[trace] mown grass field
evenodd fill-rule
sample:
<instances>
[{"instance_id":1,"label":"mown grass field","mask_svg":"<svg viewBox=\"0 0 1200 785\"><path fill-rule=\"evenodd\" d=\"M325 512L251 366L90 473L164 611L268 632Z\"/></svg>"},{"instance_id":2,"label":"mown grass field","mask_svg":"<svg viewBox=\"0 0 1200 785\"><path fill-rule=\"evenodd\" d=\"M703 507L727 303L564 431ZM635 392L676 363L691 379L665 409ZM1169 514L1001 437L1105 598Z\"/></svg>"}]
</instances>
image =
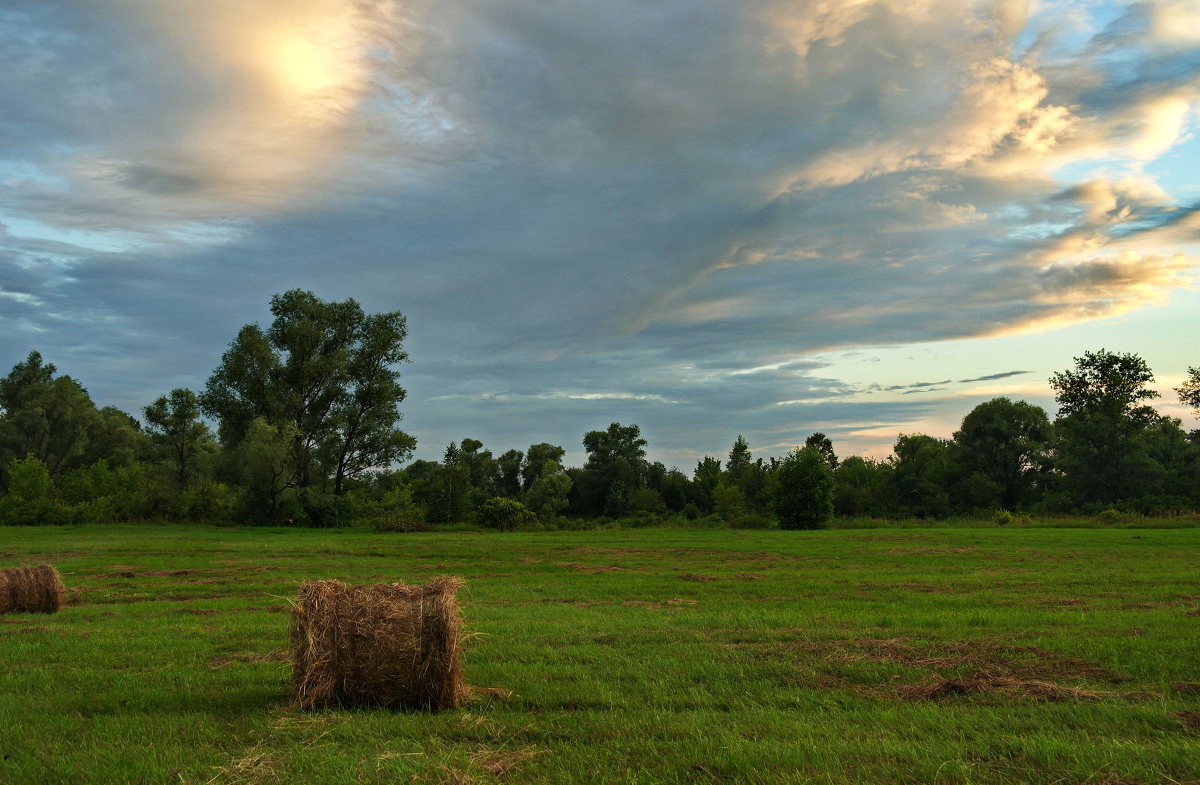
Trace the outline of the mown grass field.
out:
<instances>
[{"instance_id":1,"label":"mown grass field","mask_svg":"<svg viewBox=\"0 0 1200 785\"><path fill-rule=\"evenodd\" d=\"M946 529L795 532L640 530L563 533L382 535L368 532L165 527L0 529L0 567L52 562L63 574L70 604L57 614L0 616L0 783L212 783L805 783L1200 783L1200 530ZM303 579L333 577L352 582L419 581L444 572L468 580L461 598L472 639L464 664L472 684L512 690L442 714L372 710L296 711L288 706L287 604Z\"/></svg>"}]
</instances>

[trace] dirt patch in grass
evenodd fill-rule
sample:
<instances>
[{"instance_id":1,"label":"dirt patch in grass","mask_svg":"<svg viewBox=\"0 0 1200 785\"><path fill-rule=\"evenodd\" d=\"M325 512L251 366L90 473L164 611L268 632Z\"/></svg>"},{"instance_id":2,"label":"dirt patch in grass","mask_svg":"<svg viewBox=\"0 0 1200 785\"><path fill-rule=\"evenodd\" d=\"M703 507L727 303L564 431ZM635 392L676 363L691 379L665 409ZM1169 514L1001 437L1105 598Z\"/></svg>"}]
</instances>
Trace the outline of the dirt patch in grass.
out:
<instances>
[{"instance_id":1,"label":"dirt patch in grass","mask_svg":"<svg viewBox=\"0 0 1200 785\"><path fill-rule=\"evenodd\" d=\"M907 582L909 583L889 584L864 584L861 588L863 597L870 591L891 590L897 590L912 591L924 593L949 593L955 591L950 587L923 583L919 583Z\"/></svg>"},{"instance_id":2,"label":"dirt patch in grass","mask_svg":"<svg viewBox=\"0 0 1200 785\"><path fill-rule=\"evenodd\" d=\"M764 552L714 549L664 548L607 548L591 546L575 546L572 550L577 553L588 553L615 556L654 556L656 560L671 561L714 561L725 563L736 561L771 562L792 562L811 561L817 557Z\"/></svg>"},{"instance_id":3,"label":"dirt patch in grass","mask_svg":"<svg viewBox=\"0 0 1200 785\"><path fill-rule=\"evenodd\" d=\"M678 577L683 580L695 582L710 582L719 580L718 576L703 574L695 574L690 573L686 574L680 574Z\"/></svg>"},{"instance_id":4,"label":"dirt patch in grass","mask_svg":"<svg viewBox=\"0 0 1200 785\"><path fill-rule=\"evenodd\" d=\"M196 569L165 570L151 571L136 571L128 569L109 573L98 574L91 577L100 578L124 578L128 579L150 577L173 577L196 574L207 571Z\"/></svg>"},{"instance_id":5,"label":"dirt patch in grass","mask_svg":"<svg viewBox=\"0 0 1200 785\"><path fill-rule=\"evenodd\" d=\"M1171 684L1171 689L1175 692L1182 695L1200 695L1200 682L1178 682Z\"/></svg>"},{"instance_id":6,"label":"dirt patch in grass","mask_svg":"<svg viewBox=\"0 0 1200 785\"><path fill-rule=\"evenodd\" d=\"M851 642L839 655L846 660L864 659L939 670L959 668L970 669L1002 678L1033 680L1073 677L1116 683L1128 681L1128 677L1087 660L1029 645L1021 645L994 639L936 642L920 642L901 637L892 639L865 639Z\"/></svg>"},{"instance_id":7,"label":"dirt patch in grass","mask_svg":"<svg viewBox=\"0 0 1200 785\"><path fill-rule=\"evenodd\" d=\"M558 566L570 567L576 571L588 574L596 574L635 571L628 568L612 565L589 565L573 562L559 562Z\"/></svg>"},{"instance_id":8,"label":"dirt patch in grass","mask_svg":"<svg viewBox=\"0 0 1200 785\"><path fill-rule=\"evenodd\" d=\"M1175 718L1187 729L1193 731L1200 731L1200 711L1192 710L1185 710L1174 714Z\"/></svg>"},{"instance_id":9,"label":"dirt patch in grass","mask_svg":"<svg viewBox=\"0 0 1200 785\"><path fill-rule=\"evenodd\" d=\"M1044 701L1065 700L1089 700L1109 694L1077 686L1075 682L1123 683L1129 677L1084 659L1001 638L960 641L918 641L907 638L842 640L786 640L786 636L803 634L800 630L777 629L785 640L748 641L735 639L726 645L755 659L797 664L806 675L799 679L784 678L786 684L819 689L839 689L876 697L889 696L909 700L930 700L958 695L980 695L999 694L1005 697ZM879 672L879 664L925 672L912 674L892 673L889 680Z\"/></svg>"},{"instance_id":10,"label":"dirt patch in grass","mask_svg":"<svg viewBox=\"0 0 1200 785\"><path fill-rule=\"evenodd\" d=\"M1101 700L1105 694L1094 691L1061 686L1052 682L1036 680L1026 680L1000 676L980 676L967 679L947 679L924 683L901 685L897 686L897 695L906 700L934 700L963 695L999 693L1040 701L1072 701Z\"/></svg>"},{"instance_id":11,"label":"dirt patch in grass","mask_svg":"<svg viewBox=\"0 0 1200 785\"><path fill-rule=\"evenodd\" d=\"M975 552L977 548L973 546L949 546L937 547L918 546L914 547L906 547L894 548L887 551L888 555L929 555L962 554Z\"/></svg>"}]
</instances>

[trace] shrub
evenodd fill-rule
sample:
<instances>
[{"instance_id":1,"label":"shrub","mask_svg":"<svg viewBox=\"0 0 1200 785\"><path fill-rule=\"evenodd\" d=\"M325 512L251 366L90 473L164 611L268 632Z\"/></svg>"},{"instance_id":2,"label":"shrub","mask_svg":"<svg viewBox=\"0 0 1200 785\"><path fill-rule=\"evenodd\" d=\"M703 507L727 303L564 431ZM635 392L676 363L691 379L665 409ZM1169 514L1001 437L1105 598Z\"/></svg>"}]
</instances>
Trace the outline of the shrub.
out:
<instances>
[{"instance_id":1,"label":"shrub","mask_svg":"<svg viewBox=\"0 0 1200 785\"><path fill-rule=\"evenodd\" d=\"M734 529L758 530L773 529L779 528L777 521L770 517L765 515L753 513L744 513L734 517L729 520L729 526Z\"/></svg>"},{"instance_id":2,"label":"shrub","mask_svg":"<svg viewBox=\"0 0 1200 785\"><path fill-rule=\"evenodd\" d=\"M414 513L410 511L401 511L389 510L376 513L367 519L370 526L378 532L395 533L409 533L429 531L431 526Z\"/></svg>"},{"instance_id":3,"label":"shrub","mask_svg":"<svg viewBox=\"0 0 1200 785\"><path fill-rule=\"evenodd\" d=\"M484 502L476 512L476 521L481 527L503 531L511 531L521 527L535 523L537 519L536 515L521 503L515 500L502 497L494 497Z\"/></svg>"},{"instance_id":4,"label":"shrub","mask_svg":"<svg viewBox=\"0 0 1200 785\"><path fill-rule=\"evenodd\" d=\"M1095 515L1094 518L1099 524L1106 526L1129 526L1136 525L1142 521L1142 516L1136 513L1126 512L1111 508L1108 508Z\"/></svg>"},{"instance_id":5,"label":"shrub","mask_svg":"<svg viewBox=\"0 0 1200 785\"><path fill-rule=\"evenodd\" d=\"M992 523L997 526L1005 526L1009 525L1026 526L1030 524L1031 520L1029 515L1022 513L1014 513L1008 510L1002 509L998 509L993 515L991 519Z\"/></svg>"}]
</instances>

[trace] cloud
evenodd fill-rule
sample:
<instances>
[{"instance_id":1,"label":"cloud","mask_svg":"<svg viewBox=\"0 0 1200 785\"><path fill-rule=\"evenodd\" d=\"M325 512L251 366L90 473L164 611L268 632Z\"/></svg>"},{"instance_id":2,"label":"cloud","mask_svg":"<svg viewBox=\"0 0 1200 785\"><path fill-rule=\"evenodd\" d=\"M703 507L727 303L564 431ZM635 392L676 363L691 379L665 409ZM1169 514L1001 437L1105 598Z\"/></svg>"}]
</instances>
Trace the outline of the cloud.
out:
<instances>
[{"instance_id":1,"label":"cloud","mask_svg":"<svg viewBox=\"0 0 1200 785\"><path fill-rule=\"evenodd\" d=\"M1192 135L1200 98L1200 43L1185 33L1189 3L1136 3L1101 30L1019 1L879 0L697 4L679 0L545 3L534 0L273 0L269 2L111 0L93 3L9 2L0 21L0 215L0 323L21 355L31 345L132 410L173 385L199 386L240 324L264 319L269 295L299 285L328 298L358 297L371 310L403 309L411 327L411 426L440 444L469 432L538 441L638 417L677 453L741 427L765 445L784 444L805 428L850 431L918 417L928 405L866 403L809 357L832 348L1002 335L1134 312L1189 287L1195 275L1196 212L1146 171ZM936 388L1006 378L1010 371L957 381L953 372Z\"/></svg>"}]
</instances>

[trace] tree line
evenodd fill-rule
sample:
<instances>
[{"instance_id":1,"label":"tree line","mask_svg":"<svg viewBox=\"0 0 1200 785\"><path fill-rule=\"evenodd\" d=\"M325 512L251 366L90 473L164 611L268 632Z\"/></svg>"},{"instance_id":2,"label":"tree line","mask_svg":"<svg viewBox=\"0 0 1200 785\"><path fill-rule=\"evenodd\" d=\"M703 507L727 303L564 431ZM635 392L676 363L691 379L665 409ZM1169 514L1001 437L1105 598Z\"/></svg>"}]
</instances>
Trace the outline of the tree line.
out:
<instances>
[{"instance_id":1,"label":"tree line","mask_svg":"<svg viewBox=\"0 0 1200 785\"><path fill-rule=\"evenodd\" d=\"M172 389L143 408L140 419L113 407L97 408L83 386L32 352L0 381L0 524L28 524L170 519L326 527L366 521L381 529L403 530L466 522L490 528L589 526L606 519L647 526L673 517L746 528L815 528L837 515L882 518L933 518L998 510L1050 513L1092 512L1113 507L1152 514L1200 507L1200 434L1151 408L1153 373L1135 353L1087 352L1049 380L1059 406L1054 420L1036 404L999 397L976 406L949 440L924 434L900 434L888 459L837 456L831 439L818 432L782 457L754 457L746 440L738 435L724 460L706 455L689 474L648 459L639 426L616 423L583 435L586 463L566 467L564 447L542 442L496 455L475 438L449 443L439 461L410 461L416 440L398 428L405 391L398 381L407 326L401 312L366 314L356 301L327 302L302 289L273 296L271 326L245 325L235 336L202 390ZM1200 368L1189 368L1187 380L1176 391L1181 402L1200 413Z\"/></svg>"}]
</instances>

